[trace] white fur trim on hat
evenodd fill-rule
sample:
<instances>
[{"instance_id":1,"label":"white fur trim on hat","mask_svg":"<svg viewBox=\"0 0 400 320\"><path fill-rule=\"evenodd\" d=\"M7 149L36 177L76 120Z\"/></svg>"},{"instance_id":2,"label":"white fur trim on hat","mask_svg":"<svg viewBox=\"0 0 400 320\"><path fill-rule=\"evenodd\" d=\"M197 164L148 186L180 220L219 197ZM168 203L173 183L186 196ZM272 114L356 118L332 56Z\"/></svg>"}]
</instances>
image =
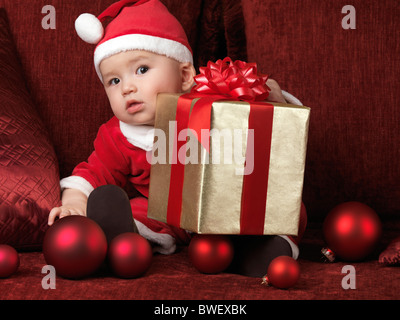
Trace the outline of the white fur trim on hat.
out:
<instances>
[{"instance_id":1,"label":"white fur trim on hat","mask_svg":"<svg viewBox=\"0 0 400 320\"><path fill-rule=\"evenodd\" d=\"M86 13L82 13L75 21L75 28L78 35L82 40L88 43L93 44L97 44L102 38L104 34L104 29L102 24L98 18L92 14Z\"/></svg>"},{"instance_id":2,"label":"white fur trim on hat","mask_svg":"<svg viewBox=\"0 0 400 320\"><path fill-rule=\"evenodd\" d=\"M133 50L144 50L167 56L167 57L172 58L180 62L189 62L193 64L193 58L189 49L184 45L176 41L164 38L149 35L139 34L129 34L113 38L100 44L96 49L94 55L94 62L97 74L102 82L102 78L99 66L102 60L115 54L126 51Z\"/></svg>"}]
</instances>

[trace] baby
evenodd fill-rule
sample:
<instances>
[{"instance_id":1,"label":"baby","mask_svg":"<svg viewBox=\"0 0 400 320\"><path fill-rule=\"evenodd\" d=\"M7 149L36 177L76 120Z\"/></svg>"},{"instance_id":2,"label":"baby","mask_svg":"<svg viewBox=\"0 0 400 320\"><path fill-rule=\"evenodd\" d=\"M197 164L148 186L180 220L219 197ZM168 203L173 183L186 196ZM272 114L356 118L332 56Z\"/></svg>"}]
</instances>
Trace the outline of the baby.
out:
<instances>
[{"instance_id":1,"label":"baby","mask_svg":"<svg viewBox=\"0 0 400 320\"><path fill-rule=\"evenodd\" d=\"M56 219L71 215L80 215L87 216L98 222L103 229L109 242L117 235L124 232L138 232L152 243L154 251L166 254L174 253L177 244L187 244L191 237L186 231L149 218L147 216L147 201L149 186L150 166L145 155L152 150L153 138L151 134L155 119L157 93L181 93L190 91L194 83L195 70L193 66L192 52L185 33L181 25L158 0L142 1L127 1L122 0L112 5L97 18L89 14L83 14L76 20L76 29L80 37L87 42L97 44L94 55L95 69L104 87L114 114L113 118L101 126L94 142L94 150L86 162L78 164L71 176L61 180L62 194L62 205L51 210L47 224L52 225ZM270 101L286 102L278 85L273 79L267 83L271 89ZM129 181L140 195L130 200L123 189ZM106 18L112 18L104 33L101 24Z\"/></svg>"}]
</instances>

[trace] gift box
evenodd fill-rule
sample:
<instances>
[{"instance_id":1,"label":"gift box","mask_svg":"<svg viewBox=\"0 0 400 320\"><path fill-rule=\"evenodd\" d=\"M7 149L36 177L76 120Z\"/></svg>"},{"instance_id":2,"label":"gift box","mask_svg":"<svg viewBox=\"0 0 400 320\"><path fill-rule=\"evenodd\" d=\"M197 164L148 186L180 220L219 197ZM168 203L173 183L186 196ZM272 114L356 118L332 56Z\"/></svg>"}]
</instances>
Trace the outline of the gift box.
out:
<instances>
[{"instance_id":1,"label":"gift box","mask_svg":"<svg viewBox=\"0 0 400 320\"><path fill-rule=\"evenodd\" d=\"M260 101L268 95L268 88L265 84L266 77L253 77L256 72L255 66L244 63L227 75L222 72L236 66L230 60L211 65L196 78L197 86L188 94L159 94L157 102L154 145L151 160L151 168L148 217L197 233L212 234L258 234L270 235L274 234L297 235L302 195L308 128L310 109L306 107ZM221 84L217 84L219 92L207 73L212 67L224 76L226 87L221 90Z\"/></svg>"}]
</instances>

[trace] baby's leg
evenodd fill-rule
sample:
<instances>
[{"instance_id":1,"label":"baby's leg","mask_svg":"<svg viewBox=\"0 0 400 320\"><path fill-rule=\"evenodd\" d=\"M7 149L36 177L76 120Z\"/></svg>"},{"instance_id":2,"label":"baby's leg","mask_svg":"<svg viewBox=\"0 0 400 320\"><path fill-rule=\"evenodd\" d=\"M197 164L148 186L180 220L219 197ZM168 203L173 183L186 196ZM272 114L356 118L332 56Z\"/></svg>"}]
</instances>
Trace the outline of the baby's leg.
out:
<instances>
[{"instance_id":1,"label":"baby's leg","mask_svg":"<svg viewBox=\"0 0 400 320\"><path fill-rule=\"evenodd\" d=\"M290 245L287 240L279 236L242 236L232 236L232 240L234 245L234 260L227 271L233 273L239 274L252 277L263 277L267 272L268 266L273 259L281 255L292 256L292 250Z\"/></svg>"},{"instance_id":2,"label":"baby's leg","mask_svg":"<svg viewBox=\"0 0 400 320\"><path fill-rule=\"evenodd\" d=\"M149 240L153 247L153 251L165 254L170 254L175 252L177 245L187 245L190 241L191 235L184 230L167 224L163 222L152 219L147 216L148 203L148 199L143 197L137 197L130 200L133 217L138 228L139 233L148 240Z\"/></svg>"},{"instance_id":3,"label":"baby's leg","mask_svg":"<svg viewBox=\"0 0 400 320\"><path fill-rule=\"evenodd\" d=\"M97 188L89 195L87 206L87 217L98 223L105 233L108 244L116 236L122 233L129 232L137 232L137 228L132 216L130 201L125 191L119 187L114 185L106 185Z\"/></svg>"},{"instance_id":4,"label":"baby's leg","mask_svg":"<svg viewBox=\"0 0 400 320\"><path fill-rule=\"evenodd\" d=\"M234 259L231 265L227 271L233 273L254 277L263 277L267 272L268 267L271 261L275 258L282 255L289 256L297 259L299 252L298 245L305 231L307 220L307 213L304 204L302 204L300 214L300 219L299 223L298 236L294 237L290 236L280 236L276 235L270 236L248 236L242 235L232 236L232 240L234 245Z\"/></svg>"}]
</instances>

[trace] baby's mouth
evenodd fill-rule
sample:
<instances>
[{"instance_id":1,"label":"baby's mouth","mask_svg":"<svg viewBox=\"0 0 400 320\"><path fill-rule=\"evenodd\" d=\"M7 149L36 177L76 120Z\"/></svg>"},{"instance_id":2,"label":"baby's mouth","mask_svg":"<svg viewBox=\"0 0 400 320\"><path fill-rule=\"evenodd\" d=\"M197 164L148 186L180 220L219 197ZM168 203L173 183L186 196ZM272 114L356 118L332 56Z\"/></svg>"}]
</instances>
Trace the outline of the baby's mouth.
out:
<instances>
[{"instance_id":1,"label":"baby's mouth","mask_svg":"<svg viewBox=\"0 0 400 320\"><path fill-rule=\"evenodd\" d=\"M126 105L126 109L128 113L132 114L137 112L141 110L143 106L143 102L134 100L130 101L128 101Z\"/></svg>"}]
</instances>

